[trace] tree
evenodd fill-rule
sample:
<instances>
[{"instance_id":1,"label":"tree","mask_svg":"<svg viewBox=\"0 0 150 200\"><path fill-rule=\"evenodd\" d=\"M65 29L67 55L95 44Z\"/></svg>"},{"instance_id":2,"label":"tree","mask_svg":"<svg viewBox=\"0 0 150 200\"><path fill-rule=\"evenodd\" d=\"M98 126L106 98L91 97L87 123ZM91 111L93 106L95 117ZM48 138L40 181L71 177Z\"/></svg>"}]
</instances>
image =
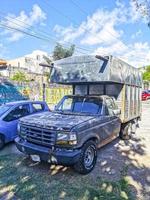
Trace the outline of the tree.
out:
<instances>
[{"instance_id":1,"label":"tree","mask_svg":"<svg viewBox=\"0 0 150 200\"><path fill-rule=\"evenodd\" d=\"M150 65L146 67L146 70L143 74L143 80L150 81Z\"/></svg>"},{"instance_id":2,"label":"tree","mask_svg":"<svg viewBox=\"0 0 150 200\"><path fill-rule=\"evenodd\" d=\"M19 82L28 82L26 75L22 72L18 71L12 78L12 80Z\"/></svg>"},{"instance_id":3,"label":"tree","mask_svg":"<svg viewBox=\"0 0 150 200\"><path fill-rule=\"evenodd\" d=\"M44 55L43 54L43 58L49 66L50 64L51 66L52 60L51 59Z\"/></svg>"},{"instance_id":4,"label":"tree","mask_svg":"<svg viewBox=\"0 0 150 200\"><path fill-rule=\"evenodd\" d=\"M69 48L65 48L60 44L58 43L55 47L53 53L53 59L55 60L59 60L63 58L69 57L73 55L75 50L75 45L71 45Z\"/></svg>"},{"instance_id":5,"label":"tree","mask_svg":"<svg viewBox=\"0 0 150 200\"><path fill-rule=\"evenodd\" d=\"M137 0L132 0L132 2L133 2L135 7L137 11L139 11L140 14L145 18L146 18L149 29L150 27L150 1L144 0L143 1Z\"/></svg>"}]
</instances>

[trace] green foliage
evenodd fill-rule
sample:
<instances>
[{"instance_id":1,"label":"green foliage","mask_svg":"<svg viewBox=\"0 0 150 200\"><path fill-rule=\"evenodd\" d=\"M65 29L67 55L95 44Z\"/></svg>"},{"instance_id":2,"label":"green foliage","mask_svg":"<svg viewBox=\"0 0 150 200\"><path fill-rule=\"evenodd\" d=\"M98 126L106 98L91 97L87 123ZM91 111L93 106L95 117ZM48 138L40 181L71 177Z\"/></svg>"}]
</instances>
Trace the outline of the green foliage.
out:
<instances>
[{"instance_id":1,"label":"green foliage","mask_svg":"<svg viewBox=\"0 0 150 200\"><path fill-rule=\"evenodd\" d=\"M71 45L69 48L65 48L60 44L58 43L55 47L53 53L53 59L56 60L60 60L60 59L72 56L75 50L75 45Z\"/></svg>"},{"instance_id":2,"label":"green foliage","mask_svg":"<svg viewBox=\"0 0 150 200\"><path fill-rule=\"evenodd\" d=\"M138 11L139 12L141 16L142 16L146 19L149 29L150 27L150 17L149 13L150 7L150 2L146 0L144 1L136 0L132 0L134 7L135 5L136 11Z\"/></svg>"},{"instance_id":3,"label":"green foliage","mask_svg":"<svg viewBox=\"0 0 150 200\"><path fill-rule=\"evenodd\" d=\"M144 72L143 75L143 80L145 80L150 81L150 72Z\"/></svg>"},{"instance_id":4,"label":"green foliage","mask_svg":"<svg viewBox=\"0 0 150 200\"><path fill-rule=\"evenodd\" d=\"M150 81L150 65L146 67L146 70L143 74L143 80Z\"/></svg>"},{"instance_id":5,"label":"green foliage","mask_svg":"<svg viewBox=\"0 0 150 200\"><path fill-rule=\"evenodd\" d=\"M43 58L47 63L48 64L50 65L52 62L48 57L44 55Z\"/></svg>"},{"instance_id":6,"label":"green foliage","mask_svg":"<svg viewBox=\"0 0 150 200\"><path fill-rule=\"evenodd\" d=\"M19 82L28 82L26 75L22 72L18 71L12 78L12 80Z\"/></svg>"},{"instance_id":7,"label":"green foliage","mask_svg":"<svg viewBox=\"0 0 150 200\"><path fill-rule=\"evenodd\" d=\"M146 71L150 73L150 65L146 67Z\"/></svg>"}]
</instances>

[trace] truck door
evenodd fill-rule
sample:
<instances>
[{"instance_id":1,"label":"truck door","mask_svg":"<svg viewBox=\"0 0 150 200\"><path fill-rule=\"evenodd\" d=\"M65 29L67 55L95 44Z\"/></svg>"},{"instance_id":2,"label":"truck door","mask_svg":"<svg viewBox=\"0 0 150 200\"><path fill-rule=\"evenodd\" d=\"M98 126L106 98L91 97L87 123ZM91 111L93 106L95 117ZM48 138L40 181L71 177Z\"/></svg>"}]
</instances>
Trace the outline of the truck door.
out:
<instances>
[{"instance_id":1,"label":"truck door","mask_svg":"<svg viewBox=\"0 0 150 200\"><path fill-rule=\"evenodd\" d=\"M17 127L19 118L26 116L30 114L30 109L29 104L24 104L26 105L20 105L16 107L11 111L10 112L3 120L5 123L5 128L7 132L7 136L12 140L16 137L17 133Z\"/></svg>"},{"instance_id":2,"label":"truck door","mask_svg":"<svg viewBox=\"0 0 150 200\"><path fill-rule=\"evenodd\" d=\"M106 115L108 118L110 122L109 125L109 136L111 137L115 136L114 137L118 136L118 135L120 131L120 127L121 123L119 118L118 116L114 114L114 110L118 109L117 108L116 104L114 103L113 99L109 98L106 98Z\"/></svg>"}]
</instances>

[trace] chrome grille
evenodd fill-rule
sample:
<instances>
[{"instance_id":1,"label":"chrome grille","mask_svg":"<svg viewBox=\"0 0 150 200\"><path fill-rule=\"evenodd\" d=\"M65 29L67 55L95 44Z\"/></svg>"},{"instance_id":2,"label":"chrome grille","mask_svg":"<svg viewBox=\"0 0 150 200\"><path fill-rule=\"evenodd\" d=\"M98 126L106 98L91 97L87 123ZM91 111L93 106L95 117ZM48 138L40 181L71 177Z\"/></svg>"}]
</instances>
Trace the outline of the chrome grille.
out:
<instances>
[{"instance_id":1,"label":"chrome grille","mask_svg":"<svg viewBox=\"0 0 150 200\"><path fill-rule=\"evenodd\" d=\"M28 141L33 143L42 145L47 146L51 146L55 145L56 137L56 131L52 130L44 129L46 128L34 127L25 125L21 125L20 136L27 140Z\"/></svg>"}]
</instances>

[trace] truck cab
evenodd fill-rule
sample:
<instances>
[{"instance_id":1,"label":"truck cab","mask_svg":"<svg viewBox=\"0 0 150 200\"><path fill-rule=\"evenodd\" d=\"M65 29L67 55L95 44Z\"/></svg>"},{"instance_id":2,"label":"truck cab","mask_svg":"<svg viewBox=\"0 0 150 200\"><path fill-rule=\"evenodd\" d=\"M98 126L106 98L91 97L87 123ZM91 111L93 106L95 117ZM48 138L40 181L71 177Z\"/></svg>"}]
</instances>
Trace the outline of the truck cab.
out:
<instances>
[{"instance_id":1,"label":"truck cab","mask_svg":"<svg viewBox=\"0 0 150 200\"><path fill-rule=\"evenodd\" d=\"M119 116L120 115L120 111L115 103L114 99L105 95L100 96L88 95L84 96L80 95L68 95L63 98L58 104L53 112L47 112L39 114L32 116L25 117L21 119L18 128L18 133L19 137L15 140L17 146L20 151L31 156L32 159L36 161L44 160L48 162L56 164L69 165L73 166L79 172L83 174L89 173L95 165L97 157L97 149L107 143L111 141L118 136L120 131L121 123Z\"/></svg>"}]
</instances>

